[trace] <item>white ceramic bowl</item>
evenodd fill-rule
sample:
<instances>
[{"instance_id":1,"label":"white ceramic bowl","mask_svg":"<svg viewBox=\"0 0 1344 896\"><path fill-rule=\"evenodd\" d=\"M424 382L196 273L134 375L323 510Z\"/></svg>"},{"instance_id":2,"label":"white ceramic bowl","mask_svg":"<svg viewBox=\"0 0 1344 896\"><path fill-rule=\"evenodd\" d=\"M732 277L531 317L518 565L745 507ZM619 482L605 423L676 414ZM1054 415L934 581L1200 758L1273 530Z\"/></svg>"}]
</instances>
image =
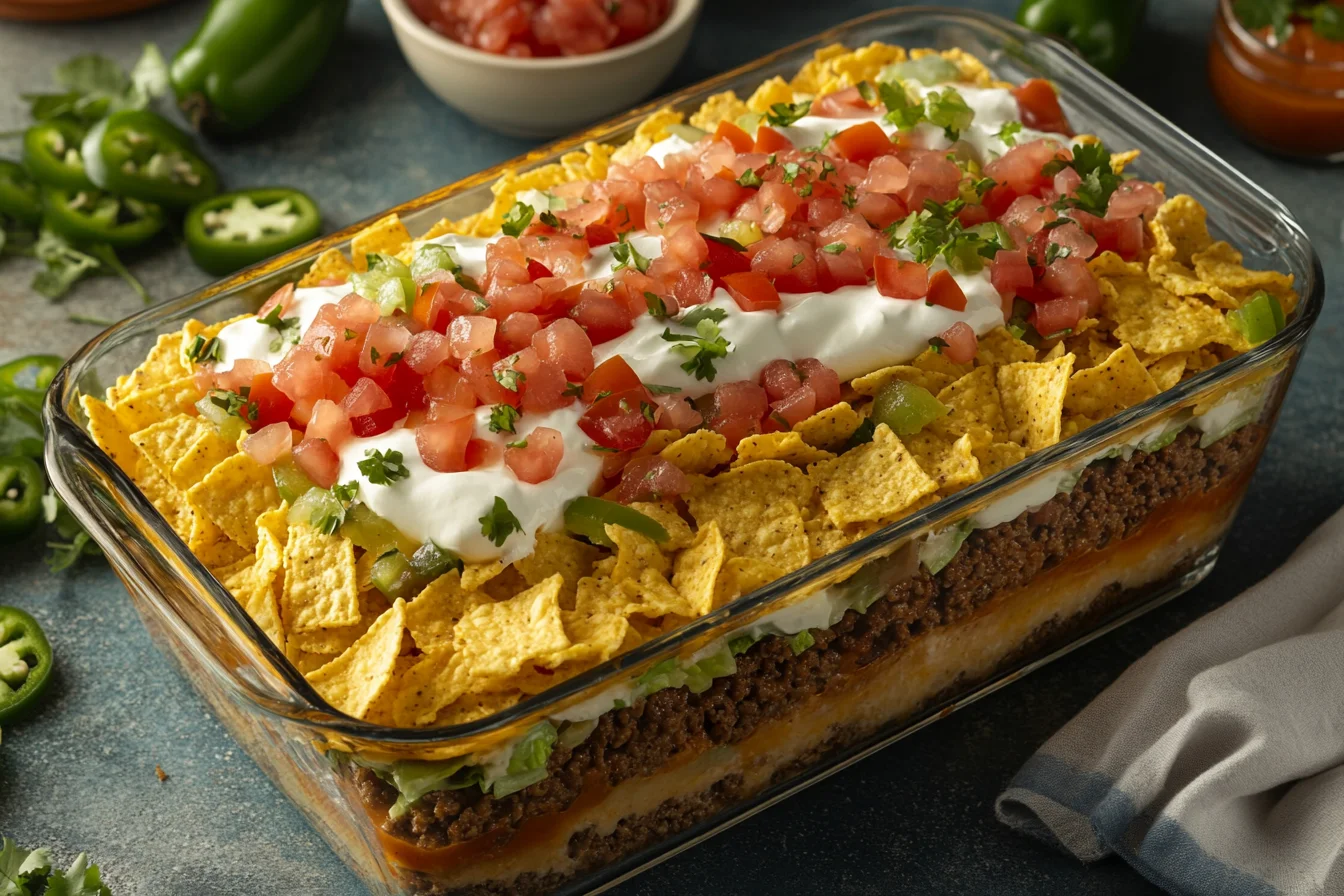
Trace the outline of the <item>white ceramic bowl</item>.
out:
<instances>
[{"instance_id":1,"label":"white ceramic bowl","mask_svg":"<svg viewBox=\"0 0 1344 896\"><path fill-rule=\"evenodd\" d=\"M458 43L432 30L409 9L405 0L381 0L399 45L413 70L436 95L472 119L493 130L516 136L543 137L566 133L630 107L649 95L668 75L686 49L703 0L674 0L668 19L652 33L630 43L597 53L566 57L516 58L481 51Z\"/></svg>"}]
</instances>

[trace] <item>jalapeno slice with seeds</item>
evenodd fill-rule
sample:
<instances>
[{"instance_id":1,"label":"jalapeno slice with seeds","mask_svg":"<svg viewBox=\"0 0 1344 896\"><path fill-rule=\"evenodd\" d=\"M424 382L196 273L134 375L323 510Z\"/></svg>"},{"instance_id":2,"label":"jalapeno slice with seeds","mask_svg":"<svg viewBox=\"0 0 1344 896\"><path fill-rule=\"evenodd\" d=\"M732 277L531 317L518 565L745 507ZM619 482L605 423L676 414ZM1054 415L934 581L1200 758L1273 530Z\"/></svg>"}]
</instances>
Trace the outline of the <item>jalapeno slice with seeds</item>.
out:
<instances>
[{"instance_id":1,"label":"jalapeno slice with seeds","mask_svg":"<svg viewBox=\"0 0 1344 896\"><path fill-rule=\"evenodd\" d=\"M109 116L89 131L83 142L83 156L88 175L95 185L114 194L171 207L184 207L208 198L217 192L217 176L213 169L196 150L190 137L163 118L146 110L125 110Z\"/></svg>"},{"instance_id":2,"label":"jalapeno slice with seeds","mask_svg":"<svg viewBox=\"0 0 1344 896\"><path fill-rule=\"evenodd\" d=\"M53 659L50 645L41 628L31 615L16 608L0 605L0 723L7 723L16 719L36 705L50 681Z\"/></svg>"},{"instance_id":3,"label":"jalapeno slice with seeds","mask_svg":"<svg viewBox=\"0 0 1344 896\"><path fill-rule=\"evenodd\" d=\"M38 186L24 168L16 162L0 158L0 215L12 218L24 224L35 225L41 220L41 206Z\"/></svg>"},{"instance_id":4,"label":"jalapeno slice with seeds","mask_svg":"<svg viewBox=\"0 0 1344 896\"><path fill-rule=\"evenodd\" d=\"M17 454L0 458L0 542L13 543L25 538L37 528L43 517L41 500L46 485L40 466L31 458Z\"/></svg>"},{"instance_id":5,"label":"jalapeno slice with seeds","mask_svg":"<svg viewBox=\"0 0 1344 896\"><path fill-rule=\"evenodd\" d=\"M23 134L23 162L33 179L42 184L73 190L91 189L94 185L88 176L82 153L82 143L86 136L85 128L75 122L63 119L55 119L36 123Z\"/></svg>"},{"instance_id":6,"label":"jalapeno slice with seeds","mask_svg":"<svg viewBox=\"0 0 1344 896\"><path fill-rule=\"evenodd\" d=\"M192 260L206 272L221 276L256 263L314 238L320 233L321 221L317 207L311 198L299 191L288 187L250 189L217 195L193 206L187 213L184 223L184 235Z\"/></svg>"},{"instance_id":7,"label":"jalapeno slice with seeds","mask_svg":"<svg viewBox=\"0 0 1344 896\"><path fill-rule=\"evenodd\" d=\"M163 210L159 206L129 198L115 196L96 190L73 191L45 186L42 191L44 225L57 233L77 243L104 243L118 249L138 246L150 240L163 228L165 221Z\"/></svg>"}]
</instances>

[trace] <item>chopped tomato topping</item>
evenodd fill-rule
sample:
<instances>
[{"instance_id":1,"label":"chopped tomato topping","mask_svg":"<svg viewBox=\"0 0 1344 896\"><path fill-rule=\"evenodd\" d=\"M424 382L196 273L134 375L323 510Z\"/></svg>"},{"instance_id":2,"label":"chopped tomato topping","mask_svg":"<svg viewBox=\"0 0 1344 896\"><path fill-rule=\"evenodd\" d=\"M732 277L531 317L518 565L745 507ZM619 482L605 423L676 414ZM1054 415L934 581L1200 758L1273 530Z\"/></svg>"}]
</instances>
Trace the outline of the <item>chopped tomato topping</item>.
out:
<instances>
[{"instance_id":1,"label":"chopped tomato topping","mask_svg":"<svg viewBox=\"0 0 1344 896\"><path fill-rule=\"evenodd\" d=\"M836 371L822 363L818 358L804 358L797 362L797 368L802 375L804 384L813 390L816 397L816 410L822 410L839 402L841 394L839 377Z\"/></svg>"},{"instance_id":2,"label":"chopped tomato topping","mask_svg":"<svg viewBox=\"0 0 1344 896\"><path fill-rule=\"evenodd\" d=\"M329 399L320 399L315 404L305 431L305 437L322 440L338 451L353 435L349 417L345 410L335 402Z\"/></svg>"},{"instance_id":3,"label":"chopped tomato topping","mask_svg":"<svg viewBox=\"0 0 1344 896\"><path fill-rule=\"evenodd\" d=\"M258 319L267 317L277 306L280 310L279 317L284 318L295 293L295 283L289 282L278 288L262 305L258 310L257 315Z\"/></svg>"},{"instance_id":4,"label":"chopped tomato topping","mask_svg":"<svg viewBox=\"0 0 1344 896\"><path fill-rule=\"evenodd\" d=\"M596 367L583 383L581 396L584 403L593 404L602 396L643 388L638 376L623 357L615 355Z\"/></svg>"},{"instance_id":5,"label":"chopped tomato topping","mask_svg":"<svg viewBox=\"0 0 1344 896\"><path fill-rule=\"evenodd\" d=\"M504 463L520 481L537 484L553 477L563 457L564 447L562 435L555 429L539 426L527 433L526 437L517 441L524 444L512 444L504 449Z\"/></svg>"},{"instance_id":6,"label":"chopped tomato topping","mask_svg":"<svg viewBox=\"0 0 1344 896\"><path fill-rule=\"evenodd\" d=\"M767 125L759 125L751 150L760 153L775 153L793 149L793 143L782 134Z\"/></svg>"},{"instance_id":7,"label":"chopped tomato topping","mask_svg":"<svg viewBox=\"0 0 1344 896\"><path fill-rule=\"evenodd\" d=\"M927 300L930 304L945 307L955 311L964 311L966 307L966 295L951 273L946 270L941 270L934 273L929 280L929 288Z\"/></svg>"},{"instance_id":8,"label":"chopped tomato topping","mask_svg":"<svg viewBox=\"0 0 1344 896\"><path fill-rule=\"evenodd\" d=\"M416 444L421 458L427 467L437 472L456 472L468 469L467 456L467 446L474 432L475 416L467 415L450 421L428 422L422 424L415 429Z\"/></svg>"},{"instance_id":9,"label":"chopped tomato topping","mask_svg":"<svg viewBox=\"0 0 1344 896\"><path fill-rule=\"evenodd\" d=\"M630 314L622 304L608 294L591 289L584 289L579 296L578 301L570 311L568 315L582 327L593 344L599 344L610 340L630 330L631 326Z\"/></svg>"},{"instance_id":10,"label":"chopped tomato topping","mask_svg":"<svg viewBox=\"0 0 1344 896\"><path fill-rule=\"evenodd\" d=\"M753 137L736 124L726 119L719 123L713 135L715 141L723 140L728 142L735 152L743 153L752 151L754 143Z\"/></svg>"},{"instance_id":11,"label":"chopped tomato topping","mask_svg":"<svg viewBox=\"0 0 1344 896\"><path fill-rule=\"evenodd\" d=\"M263 428L271 424L286 421L290 418L295 402L275 386L273 373L261 373L253 378L244 412L248 421L253 429Z\"/></svg>"},{"instance_id":12,"label":"chopped tomato topping","mask_svg":"<svg viewBox=\"0 0 1344 896\"><path fill-rule=\"evenodd\" d=\"M832 140L830 146L843 158L853 162L866 163L879 156L888 155L894 151L894 146L880 126L875 122L868 121L851 126L839 132Z\"/></svg>"},{"instance_id":13,"label":"chopped tomato topping","mask_svg":"<svg viewBox=\"0 0 1344 896\"><path fill-rule=\"evenodd\" d=\"M1069 135L1072 133L1053 86L1047 79L1031 79L1011 90L1018 104L1022 122L1026 127L1038 130Z\"/></svg>"},{"instance_id":14,"label":"chopped tomato topping","mask_svg":"<svg viewBox=\"0 0 1344 896\"><path fill-rule=\"evenodd\" d=\"M949 360L956 364L970 364L974 359L978 351L978 342L974 332L968 324L962 321L958 321L941 333L940 338L947 344L941 351Z\"/></svg>"},{"instance_id":15,"label":"chopped tomato topping","mask_svg":"<svg viewBox=\"0 0 1344 896\"><path fill-rule=\"evenodd\" d=\"M647 440L654 427L654 405L648 399L646 391L641 387L608 395L595 402L578 421L579 428L600 447L620 451L633 450L642 446Z\"/></svg>"},{"instance_id":16,"label":"chopped tomato topping","mask_svg":"<svg viewBox=\"0 0 1344 896\"><path fill-rule=\"evenodd\" d=\"M1037 332L1048 338L1076 327L1084 311L1084 301L1071 297L1061 297L1036 304L1029 319Z\"/></svg>"},{"instance_id":17,"label":"chopped tomato topping","mask_svg":"<svg viewBox=\"0 0 1344 896\"><path fill-rule=\"evenodd\" d=\"M293 456L296 463L308 478L320 488L329 488L336 484L339 474L340 462L337 453L325 440L317 438L306 438L293 448Z\"/></svg>"},{"instance_id":18,"label":"chopped tomato topping","mask_svg":"<svg viewBox=\"0 0 1344 896\"><path fill-rule=\"evenodd\" d=\"M288 422L276 422L263 427L247 436L242 442L241 449L259 464L270 465L292 449L292 432Z\"/></svg>"},{"instance_id":19,"label":"chopped tomato topping","mask_svg":"<svg viewBox=\"0 0 1344 896\"><path fill-rule=\"evenodd\" d=\"M679 496L690 490L690 479L679 467L656 455L652 455L631 460L624 468L620 483L610 496L612 500L627 504L639 501L658 501Z\"/></svg>"},{"instance_id":20,"label":"chopped tomato topping","mask_svg":"<svg viewBox=\"0 0 1344 896\"><path fill-rule=\"evenodd\" d=\"M757 271L745 271L726 275L723 279L724 286L743 311L777 310L781 302L777 289L764 274Z\"/></svg>"},{"instance_id":21,"label":"chopped tomato topping","mask_svg":"<svg viewBox=\"0 0 1344 896\"><path fill-rule=\"evenodd\" d=\"M878 254L874 260L874 267L877 291L882 295L898 299L919 299L929 294L929 279L927 266L918 262L900 259L884 254Z\"/></svg>"}]
</instances>

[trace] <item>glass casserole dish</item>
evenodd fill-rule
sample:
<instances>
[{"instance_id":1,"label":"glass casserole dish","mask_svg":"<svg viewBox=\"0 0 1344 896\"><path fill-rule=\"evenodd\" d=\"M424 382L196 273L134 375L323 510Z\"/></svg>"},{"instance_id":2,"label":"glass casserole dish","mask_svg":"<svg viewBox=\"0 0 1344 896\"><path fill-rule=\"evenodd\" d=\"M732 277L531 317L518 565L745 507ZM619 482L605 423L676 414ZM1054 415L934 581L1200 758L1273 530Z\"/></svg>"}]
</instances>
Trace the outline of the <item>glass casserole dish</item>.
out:
<instances>
[{"instance_id":1,"label":"glass casserole dish","mask_svg":"<svg viewBox=\"0 0 1344 896\"><path fill-rule=\"evenodd\" d=\"M591 892L648 866L1194 585L1212 568L1324 297L1320 266L1304 234L1275 200L1053 43L985 15L908 8L862 18L661 101L689 111L711 94L795 72L817 48L837 41L853 48L872 42L970 51L1006 81L1044 76L1057 84L1070 119L1113 146L1141 148L1140 175L1172 178L1206 205L1215 231L1244 250L1249 261L1295 274L1302 300L1288 326L1272 339L699 619L485 719L444 728L408 729L377 726L334 711L191 553L128 478L90 441L78 401L139 362L158 335L193 317L213 322L254 310L281 284L295 280L323 249L348 246L352 228L121 324L87 345L59 376L48 399L49 467L56 488L107 553L151 633L250 754L374 893ZM394 209L414 234L443 217L461 218L488 203L490 184L505 167L538 167L589 140L620 144L654 106L650 106ZM507 762L520 739L547 723L559 732L542 780L498 798L452 788L464 757ZM716 657L721 666L696 679Z\"/></svg>"}]
</instances>

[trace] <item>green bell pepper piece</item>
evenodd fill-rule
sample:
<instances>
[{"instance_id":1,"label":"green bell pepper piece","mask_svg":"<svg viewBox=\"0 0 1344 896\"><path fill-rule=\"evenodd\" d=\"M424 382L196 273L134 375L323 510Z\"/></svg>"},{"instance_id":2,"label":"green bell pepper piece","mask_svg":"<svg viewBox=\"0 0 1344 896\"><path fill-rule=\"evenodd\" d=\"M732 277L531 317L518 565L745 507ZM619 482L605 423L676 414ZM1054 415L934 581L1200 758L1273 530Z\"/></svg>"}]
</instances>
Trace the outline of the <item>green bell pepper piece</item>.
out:
<instances>
[{"instance_id":1,"label":"green bell pepper piece","mask_svg":"<svg viewBox=\"0 0 1344 896\"><path fill-rule=\"evenodd\" d=\"M1024 0L1017 14L1018 23L1036 32L1062 37L1075 47L1085 60L1107 75L1115 75L1125 61L1144 16L1147 0Z\"/></svg>"},{"instance_id":2,"label":"green bell pepper piece","mask_svg":"<svg viewBox=\"0 0 1344 896\"><path fill-rule=\"evenodd\" d=\"M40 626L28 613L13 607L0 606L0 723L8 723L31 709L38 701L49 683L53 662L52 650Z\"/></svg>"},{"instance_id":3,"label":"green bell pepper piece","mask_svg":"<svg viewBox=\"0 0 1344 896\"><path fill-rule=\"evenodd\" d=\"M222 276L256 263L314 238L320 233L321 221L317 207L310 197L292 188L275 187L252 189L217 195L191 207L184 220L184 235L189 253L197 265L210 274Z\"/></svg>"},{"instance_id":4,"label":"green bell pepper piece","mask_svg":"<svg viewBox=\"0 0 1344 896\"><path fill-rule=\"evenodd\" d=\"M197 130L222 135L235 135L253 129L278 108L293 98L311 81L342 30L349 0L215 0L196 34L178 52L170 65L170 79L180 107Z\"/></svg>"}]
</instances>

